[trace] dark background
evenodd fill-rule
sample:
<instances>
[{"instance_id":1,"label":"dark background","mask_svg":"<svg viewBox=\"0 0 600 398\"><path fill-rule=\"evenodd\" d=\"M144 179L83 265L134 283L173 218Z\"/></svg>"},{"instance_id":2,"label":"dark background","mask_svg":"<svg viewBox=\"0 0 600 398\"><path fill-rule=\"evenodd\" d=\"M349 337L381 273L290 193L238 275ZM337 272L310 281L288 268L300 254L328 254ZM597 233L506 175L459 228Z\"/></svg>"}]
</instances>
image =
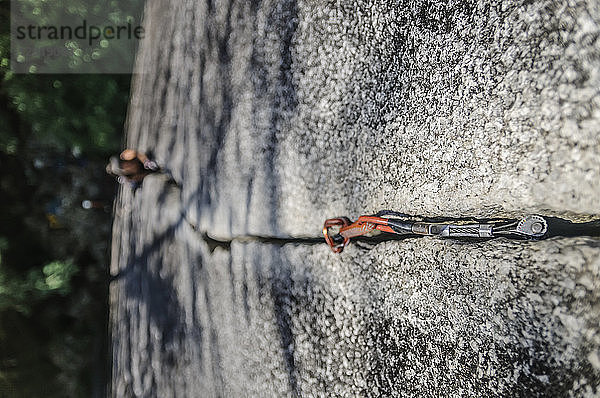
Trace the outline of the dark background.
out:
<instances>
[{"instance_id":1,"label":"dark background","mask_svg":"<svg viewBox=\"0 0 600 398\"><path fill-rule=\"evenodd\" d=\"M0 70L0 349L0 397L30 397L105 396L109 363L108 346L107 304L109 245L112 203L117 184L103 172L108 155L119 152L129 93L130 75L15 75L10 70L10 1L1 1ZM91 199L96 207L84 209L81 203Z\"/></svg>"}]
</instances>

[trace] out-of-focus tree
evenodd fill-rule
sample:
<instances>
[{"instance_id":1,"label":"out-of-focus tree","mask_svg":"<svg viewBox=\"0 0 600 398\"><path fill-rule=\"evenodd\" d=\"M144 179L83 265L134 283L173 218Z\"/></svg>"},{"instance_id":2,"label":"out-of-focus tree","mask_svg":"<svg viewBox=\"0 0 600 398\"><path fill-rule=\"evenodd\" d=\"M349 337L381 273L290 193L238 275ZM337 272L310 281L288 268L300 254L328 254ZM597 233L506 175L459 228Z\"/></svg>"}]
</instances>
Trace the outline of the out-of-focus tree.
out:
<instances>
[{"instance_id":1,"label":"out-of-focus tree","mask_svg":"<svg viewBox=\"0 0 600 398\"><path fill-rule=\"evenodd\" d=\"M1 0L0 8L0 396L27 397L104 396L107 375L107 271L111 204L116 185L104 173L104 163L109 154L119 151L129 92L130 75L20 75L10 72L9 1ZM100 208L84 209L81 205L83 199L103 203Z\"/></svg>"}]
</instances>

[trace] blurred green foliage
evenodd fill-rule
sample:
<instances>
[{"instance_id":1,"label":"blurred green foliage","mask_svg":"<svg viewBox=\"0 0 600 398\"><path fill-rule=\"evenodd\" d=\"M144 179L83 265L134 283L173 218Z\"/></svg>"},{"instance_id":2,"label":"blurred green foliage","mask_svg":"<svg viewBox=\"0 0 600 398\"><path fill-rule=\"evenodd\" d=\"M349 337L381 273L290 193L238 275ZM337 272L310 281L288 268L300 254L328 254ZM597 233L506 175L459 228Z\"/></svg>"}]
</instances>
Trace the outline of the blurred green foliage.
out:
<instances>
[{"instance_id":1,"label":"blurred green foliage","mask_svg":"<svg viewBox=\"0 0 600 398\"><path fill-rule=\"evenodd\" d=\"M109 155L119 151L129 94L130 75L21 75L10 72L9 1L1 0L0 5L0 330L0 397L97 397L105 395L108 371L108 261L111 220L110 210L116 184L104 173L104 163ZM81 201L87 199L102 203L100 207L87 210L81 207ZM82 6L78 0L69 1L74 8Z\"/></svg>"},{"instance_id":2,"label":"blurred green foliage","mask_svg":"<svg viewBox=\"0 0 600 398\"><path fill-rule=\"evenodd\" d=\"M30 304L38 301L50 294L56 294L65 295L69 294L71 287L71 278L78 268L73 263L69 262L54 261L46 265L41 269L35 268L28 271L25 277L18 277L10 274L10 269L4 267L0 268L0 311L11 310L15 310L29 316L31 312Z\"/></svg>"}]
</instances>

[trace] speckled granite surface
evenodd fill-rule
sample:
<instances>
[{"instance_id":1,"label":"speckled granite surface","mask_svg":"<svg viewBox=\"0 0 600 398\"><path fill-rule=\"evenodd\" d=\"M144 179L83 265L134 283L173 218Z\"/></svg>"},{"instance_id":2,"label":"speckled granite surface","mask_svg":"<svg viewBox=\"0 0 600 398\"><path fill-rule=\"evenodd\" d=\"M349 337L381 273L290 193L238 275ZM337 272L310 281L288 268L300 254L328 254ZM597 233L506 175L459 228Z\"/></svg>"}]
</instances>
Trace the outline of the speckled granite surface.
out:
<instances>
[{"instance_id":1,"label":"speckled granite surface","mask_svg":"<svg viewBox=\"0 0 600 398\"><path fill-rule=\"evenodd\" d=\"M170 169L179 187L150 176L138 192L122 191L116 210L111 271L118 276L111 288L113 336L113 394L119 396L589 396L600 394L600 348L598 290L600 284L599 237L554 238L550 241L466 243L423 238L381 244L367 252L352 246L336 257L323 245L274 245L267 242L234 242L214 248L202 239L203 231L225 240L240 234L316 236L325 218L341 215L355 216L385 208L431 216L512 216L534 212L576 220L598 219L600 201L600 41L600 3L593 1L555 2L352 2L238 1L196 2L182 1L170 4L148 1L146 29L154 35L141 46L129 117L128 145L153 151L158 161Z\"/></svg>"}]
</instances>

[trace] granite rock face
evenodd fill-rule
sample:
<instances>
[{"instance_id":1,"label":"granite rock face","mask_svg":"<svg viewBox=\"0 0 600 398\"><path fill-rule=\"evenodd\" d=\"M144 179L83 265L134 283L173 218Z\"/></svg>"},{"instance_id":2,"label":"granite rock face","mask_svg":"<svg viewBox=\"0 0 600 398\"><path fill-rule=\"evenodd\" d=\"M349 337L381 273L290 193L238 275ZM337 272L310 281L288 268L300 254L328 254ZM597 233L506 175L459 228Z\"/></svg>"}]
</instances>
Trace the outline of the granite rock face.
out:
<instances>
[{"instance_id":1,"label":"granite rock face","mask_svg":"<svg viewBox=\"0 0 600 398\"><path fill-rule=\"evenodd\" d=\"M352 246L336 256L323 244L286 244L248 236L317 237L324 219L342 214L352 217L386 208L426 216L510 217L534 212L580 222L598 219L600 203L600 4L594 1L482 2L418 2L182 1L171 4L150 0L145 11L147 38L140 47L128 121L127 146L149 151L173 174L174 183L161 176L150 176L136 192L124 188L118 198L114 222L111 297L113 341L113 396L594 396L600 393L600 241L597 232L536 242L512 242L503 239L474 243L424 238L381 243L368 251Z\"/></svg>"}]
</instances>

